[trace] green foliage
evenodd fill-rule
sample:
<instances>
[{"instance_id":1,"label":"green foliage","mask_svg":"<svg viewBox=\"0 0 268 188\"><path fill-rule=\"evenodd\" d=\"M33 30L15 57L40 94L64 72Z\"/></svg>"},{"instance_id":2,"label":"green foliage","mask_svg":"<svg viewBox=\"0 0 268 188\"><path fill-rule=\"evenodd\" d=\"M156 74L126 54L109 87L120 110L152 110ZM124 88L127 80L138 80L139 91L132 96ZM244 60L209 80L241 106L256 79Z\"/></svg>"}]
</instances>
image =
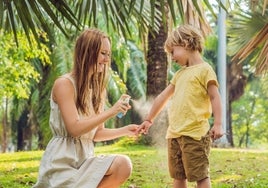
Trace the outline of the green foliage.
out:
<instances>
[{"instance_id":1,"label":"green foliage","mask_svg":"<svg viewBox=\"0 0 268 188\"><path fill-rule=\"evenodd\" d=\"M104 28L104 25L108 30L113 31L124 37L126 39L132 35L131 25L138 23L139 33L145 33L148 27L157 28L159 24L155 18L159 18L162 14L159 12L155 11L155 1L117 1L113 0L108 2L104 1L97 1L93 3L91 1L84 0L77 2L69 1L70 6L72 7L76 16L80 22L84 25L88 25L100 28Z\"/></svg>"},{"instance_id":2,"label":"green foliage","mask_svg":"<svg viewBox=\"0 0 268 188\"><path fill-rule=\"evenodd\" d=\"M31 42L32 40L31 47L24 35L18 32L18 41L20 42L20 46L16 46L16 44L11 34L0 32L0 46L1 50L0 57L0 93L0 97L7 97L28 98L30 93L30 88L31 82L38 82L40 78L40 75L34 66L34 62L38 59L44 64L51 64L49 57L50 52L46 46L42 45L38 46L32 35L30 35Z\"/></svg>"},{"instance_id":3,"label":"green foliage","mask_svg":"<svg viewBox=\"0 0 268 188\"><path fill-rule=\"evenodd\" d=\"M151 142L150 137L140 136L136 137L125 137L118 139L118 141L113 145L119 147L124 147L135 146L142 145L147 146L145 145L150 145Z\"/></svg>"},{"instance_id":4,"label":"green foliage","mask_svg":"<svg viewBox=\"0 0 268 188\"><path fill-rule=\"evenodd\" d=\"M130 63L131 61L130 67L127 73L127 85L129 94L131 95L133 99L145 99L146 97L146 84L147 78L146 69L146 65L143 51L141 51L135 43L131 41L127 41L130 57Z\"/></svg>"},{"instance_id":5,"label":"green foliage","mask_svg":"<svg viewBox=\"0 0 268 188\"><path fill-rule=\"evenodd\" d=\"M32 42L32 38L34 35L35 40L39 42L39 37L38 30L40 29L46 32L51 36L55 34L50 29L51 25L56 25L65 35L68 35L64 27L64 22L70 23L78 29L79 24L67 2L62 0L52 1L26 0L22 0L18 1L16 0L6 1L0 0L0 28L9 31L13 30L14 39L18 45L20 43L17 30L23 29L25 33L24 33L29 42ZM53 24L51 22L52 19Z\"/></svg>"},{"instance_id":6,"label":"green foliage","mask_svg":"<svg viewBox=\"0 0 268 188\"><path fill-rule=\"evenodd\" d=\"M0 27L8 31L12 30L16 41L17 41L17 30L23 29L28 39L30 38L29 33L33 33L34 37L38 40L38 34L37 30L42 28L50 37L54 35L53 30L50 29L52 25L60 29L63 34L69 37L68 28L72 27L78 30L85 25L93 26L99 28L104 25L107 29L111 29L122 35L125 37L132 35L131 24L137 25L139 37L143 36L148 30L148 28L153 29L157 31L159 29L160 21L167 22L166 10L168 5L174 23L178 19L184 20L187 14L184 14L183 8L184 4L180 1L175 2L162 0L158 1L119 1L115 0L107 1L94 1L82 0L78 1L66 0L49 1L31 0L9 0L11 1L0 0ZM200 5L197 1L193 1L193 5L197 11L198 16L203 16ZM203 3L214 16L215 14L209 2L207 0Z\"/></svg>"},{"instance_id":7,"label":"green foliage","mask_svg":"<svg viewBox=\"0 0 268 188\"><path fill-rule=\"evenodd\" d=\"M268 21L268 16L263 16L261 11L260 10L255 12L249 11L243 11L240 9L234 9L236 10L229 15L233 17L230 20L229 18L227 24L228 22L229 27L227 27L228 29L228 35L229 39L228 46L228 54L233 55L247 43L263 28Z\"/></svg>"},{"instance_id":8,"label":"green foliage","mask_svg":"<svg viewBox=\"0 0 268 188\"><path fill-rule=\"evenodd\" d=\"M138 139L134 137L125 137L120 139L119 138L119 142L118 140L114 145L117 147L126 147L133 146L138 144Z\"/></svg>"},{"instance_id":9,"label":"green foliage","mask_svg":"<svg viewBox=\"0 0 268 188\"><path fill-rule=\"evenodd\" d=\"M247 150L233 149L220 149L212 148L210 159L212 187L215 188L232 188L236 187L259 188L265 188L268 183L268 174L267 170L268 166L268 151ZM133 165L133 173L126 183L120 187L125 188L133 187L138 188L157 188L172 187L172 179L169 177L167 161L167 153L166 148L157 148L138 145L124 145L124 147L119 144L107 146L98 146L95 150L96 154L123 154L127 155L131 158ZM0 154L0 187L25 188L30 188L36 182L40 161L43 151L32 151L30 152L24 152ZM188 183L189 187L190 188L194 187L194 183Z\"/></svg>"},{"instance_id":10,"label":"green foliage","mask_svg":"<svg viewBox=\"0 0 268 188\"><path fill-rule=\"evenodd\" d=\"M209 64L213 66L214 69L214 71L217 63L217 55L218 43L218 39L216 35L210 35L210 36L206 38L205 43L205 47L203 55L205 59Z\"/></svg>"},{"instance_id":11,"label":"green foliage","mask_svg":"<svg viewBox=\"0 0 268 188\"><path fill-rule=\"evenodd\" d=\"M253 48L252 52L247 49L243 49L251 53L246 53L242 56L248 56L248 62L244 62L247 64L251 63L255 68L260 66L258 60L261 56L265 57L265 55L262 55L262 51L265 47L265 41L260 41L255 38L259 33L268 23L267 8L266 12L262 12L262 8L261 4L255 7L254 12L252 9L246 10L242 10L240 4L237 5L240 7L237 7L229 14L230 18L227 23L227 27L228 31L227 30L228 40L228 51L227 53L231 56L235 55L235 54L254 38L256 43Z\"/></svg>"},{"instance_id":12,"label":"green foliage","mask_svg":"<svg viewBox=\"0 0 268 188\"><path fill-rule=\"evenodd\" d=\"M233 132L235 144L240 147L253 147L255 148L268 147L263 144L268 142L267 119L268 121L267 112L268 100L268 95L265 89L267 81L263 78L255 78L250 82L249 82L246 88L244 95L238 100L232 103L232 112Z\"/></svg>"},{"instance_id":13,"label":"green foliage","mask_svg":"<svg viewBox=\"0 0 268 188\"><path fill-rule=\"evenodd\" d=\"M114 34L110 34L112 41L116 41L114 42L112 42L112 64L111 66L113 70L117 72L120 76L121 79L125 82L127 79L127 70L128 70L130 66L129 57L129 52L127 44L123 38L119 36Z\"/></svg>"},{"instance_id":14,"label":"green foliage","mask_svg":"<svg viewBox=\"0 0 268 188\"><path fill-rule=\"evenodd\" d=\"M126 93L127 89L125 84L119 76L118 73L110 69L110 76L107 89L108 89L109 99L109 100L111 103L112 104L116 102L120 97L122 94Z\"/></svg>"}]
</instances>

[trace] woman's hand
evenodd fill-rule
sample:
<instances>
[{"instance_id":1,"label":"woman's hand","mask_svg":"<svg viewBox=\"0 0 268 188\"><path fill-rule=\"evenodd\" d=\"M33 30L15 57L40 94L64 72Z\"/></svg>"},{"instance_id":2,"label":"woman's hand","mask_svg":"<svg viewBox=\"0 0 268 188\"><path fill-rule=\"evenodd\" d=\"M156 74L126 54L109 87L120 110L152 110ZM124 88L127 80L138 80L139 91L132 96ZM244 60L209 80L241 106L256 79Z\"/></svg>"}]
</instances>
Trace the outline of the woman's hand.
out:
<instances>
[{"instance_id":1,"label":"woman's hand","mask_svg":"<svg viewBox=\"0 0 268 188\"><path fill-rule=\"evenodd\" d=\"M130 96L125 94L123 94L120 98L111 108L112 112L113 110L114 115L115 115L121 112L122 113L125 115L130 108L131 110L131 107L127 101L127 103L123 101L125 100L123 99L130 98Z\"/></svg>"},{"instance_id":2,"label":"woman's hand","mask_svg":"<svg viewBox=\"0 0 268 188\"><path fill-rule=\"evenodd\" d=\"M139 127L139 125L135 124L130 124L124 127L125 128L127 132L127 136L137 136L137 131Z\"/></svg>"}]
</instances>

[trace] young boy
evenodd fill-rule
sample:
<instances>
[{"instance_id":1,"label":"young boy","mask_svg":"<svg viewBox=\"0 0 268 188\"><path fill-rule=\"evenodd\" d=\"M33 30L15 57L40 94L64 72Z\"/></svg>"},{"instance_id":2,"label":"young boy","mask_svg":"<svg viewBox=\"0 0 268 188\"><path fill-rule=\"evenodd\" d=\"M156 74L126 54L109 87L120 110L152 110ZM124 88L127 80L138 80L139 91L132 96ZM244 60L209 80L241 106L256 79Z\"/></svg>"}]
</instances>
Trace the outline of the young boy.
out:
<instances>
[{"instance_id":1,"label":"young boy","mask_svg":"<svg viewBox=\"0 0 268 188\"><path fill-rule=\"evenodd\" d=\"M216 75L211 66L202 59L201 53L203 49L203 38L199 30L189 25L182 25L173 31L168 37L165 43L165 50L172 55L172 60L181 66L181 69L177 71L167 87L155 99L150 111L145 120L137 131L147 134L149 127L153 124L153 120L163 108L171 97L171 101L168 109L169 125L166 135L168 142L168 159L170 175L173 179L173 188L187 188L187 180L191 182L196 182L198 188L209 188L211 185L209 175L209 156L211 143L211 139L215 140L219 138L223 135L221 111L221 102L218 87L218 83ZM211 130L208 120L212 112L214 116L214 124Z\"/></svg>"}]
</instances>

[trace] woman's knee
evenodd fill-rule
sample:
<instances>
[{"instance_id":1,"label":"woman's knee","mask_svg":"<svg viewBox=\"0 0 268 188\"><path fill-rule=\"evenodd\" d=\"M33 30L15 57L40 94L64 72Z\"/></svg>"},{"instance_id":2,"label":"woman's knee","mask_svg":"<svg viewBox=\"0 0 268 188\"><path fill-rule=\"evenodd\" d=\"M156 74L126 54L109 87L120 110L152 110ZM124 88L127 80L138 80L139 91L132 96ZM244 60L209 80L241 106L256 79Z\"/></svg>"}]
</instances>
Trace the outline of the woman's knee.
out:
<instances>
[{"instance_id":1,"label":"woman's knee","mask_svg":"<svg viewBox=\"0 0 268 188\"><path fill-rule=\"evenodd\" d=\"M119 155L115 158L115 162L117 167L117 172L121 174L123 177L124 175L126 179L127 178L131 175L132 169L132 163L129 157L124 155Z\"/></svg>"}]
</instances>

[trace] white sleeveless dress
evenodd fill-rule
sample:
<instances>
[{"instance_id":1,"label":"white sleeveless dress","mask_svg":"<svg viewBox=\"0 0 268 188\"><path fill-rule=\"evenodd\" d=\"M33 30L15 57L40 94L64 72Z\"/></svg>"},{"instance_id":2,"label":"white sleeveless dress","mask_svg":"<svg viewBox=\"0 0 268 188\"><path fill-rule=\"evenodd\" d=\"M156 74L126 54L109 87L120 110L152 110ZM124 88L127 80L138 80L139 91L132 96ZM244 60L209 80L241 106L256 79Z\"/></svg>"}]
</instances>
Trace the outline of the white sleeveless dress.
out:
<instances>
[{"instance_id":1,"label":"white sleeveless dress","mask_svg":"<svg viewBox=\"0 0 268 188\"><path fill-rule=\"evenodd\" d=\"M94 156L94 146L92 141L96 131L95 129L85 134L78 138L71 137L66 130L58 105L53 100L51 96L50 101L51 108L50 117L50 127L53 133L53 137L48 144L41 160L39 171L38 181L32 188L96 188L100 182L113 161L116 155L108 155ZM73 84L75 88L74 80L68 74L62 77L64 77L69 79Z\"/></svg>"}]
</instances>

